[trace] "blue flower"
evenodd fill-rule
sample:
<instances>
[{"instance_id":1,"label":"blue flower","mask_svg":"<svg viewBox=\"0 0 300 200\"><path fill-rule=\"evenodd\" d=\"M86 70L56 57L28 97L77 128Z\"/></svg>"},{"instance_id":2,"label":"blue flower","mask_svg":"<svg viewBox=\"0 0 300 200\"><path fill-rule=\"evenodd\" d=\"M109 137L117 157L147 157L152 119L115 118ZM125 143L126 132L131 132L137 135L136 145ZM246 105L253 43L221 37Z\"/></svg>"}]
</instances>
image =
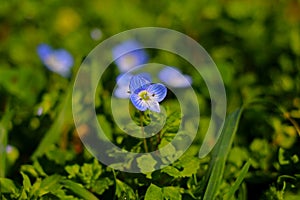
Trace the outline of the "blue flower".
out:
<instances>
[{"instance_id":1,"label":"blue flower","mask_svg":"<svg viewBox=\"0 0 300 200\"><path fill-rule=\"evenodd\" d=\"M134 67L144 64L148 61L148 56L146 52L142 49L143 47L137 42L133 40L129 40L127 41L122 43L117 46L113 49L113 57L117 66L122 73L127 72Z\"/></svg>"},{"instance_id":2,"label":"blue flower","mask_svg":"<svg viewBox=\"0 0 300 200\"><path fill-rule=\"evenodd\" d=\"M130 96L130 91L129 87L130 81L131 79L134 75L130 73L123 73L125 74L120 74L117 78L117 86L115 90L114 91L114 96L118 98L129 98ZM151 82L151 78L150 74L146 73L140 73L139 75L146 79L150 82Z\"/></svg>"},{"instance_id":3,"label":"blue flower","mask_svg":"<svg viewBox=\"0 0 300 200\"><path fill-rule=\"evenodd\" d=\"M129 90L129 86L130 80L133 75L129 73L124 73L126 74L122 74L117 77L117 86L115 90L114 91L114 95L118 98L129 98L130 95Z\"/></svg>"},{"instance_id":4,"label":"blue flower","mask_svg":"<svg viewBox=\"0 0 300 200\"><path fill-rule=\"evenodd\" d=\"M159 79L166 84L171 87L178 88L183 88L188 87L190 86L192 82L192 78L190 76L182 74L179 70L173 67L169 67L169 66L161 70L158 75Z\"/></svg>"},{"instance_id":5,"label":"blue flower","mask_svg":"<svg viewBox=\"0 0 300 200\"><path fill-rule=\"evenodd\" d=\"M133 104L137 109L141 111L145 111L148 109L155 112L160 112L160 108L159 103L160 102L165 98L167 93L167 89L163 84L157 83L154 84L142 76L138 75L136 75L131 78L129 87L130 91L130 99Z\"/></svg>"},{"instance_id":6,"label":"blue flower","mask_svg":"<svg viewBox=\"0 0 300 200\"><path fill-rule=\"evenodd\" d=\"M69 52L63 49L53 50L50 45L44 44L42 44L37 47L37 52L44 65L51 71L55 72L59 74L64 77L68 77L70 74L71 67L73 66L74 60L73 58Z\"/></svg>"}]
</instances>

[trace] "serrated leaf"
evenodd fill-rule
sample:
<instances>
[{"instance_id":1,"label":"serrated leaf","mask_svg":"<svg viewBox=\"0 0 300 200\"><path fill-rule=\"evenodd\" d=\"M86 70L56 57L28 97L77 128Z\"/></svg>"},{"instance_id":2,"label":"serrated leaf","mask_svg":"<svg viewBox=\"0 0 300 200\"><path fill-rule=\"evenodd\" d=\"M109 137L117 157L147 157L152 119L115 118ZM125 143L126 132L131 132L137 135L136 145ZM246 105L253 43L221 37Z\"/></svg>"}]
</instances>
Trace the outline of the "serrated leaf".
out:
<instances>
[{"instance_id":1,"label":"serrated leaf","mask_svg":"<svg viewBox=\"0 0 300 200\"><path fill-rule=\"evenodd\" d=\"M144 200L163 200L163 193L161 188L153 184L151 184L148 188L146 192Z\"/></svg>"},{"instance_id":2,"label":"serrated leaf","mask_svg":"<svg viewBox=\"0 0 300 200\"><path fill-rule=\"evenodd\" d=\"M95 158L93 163L85 163L80 169L80 173L78 173L78 177L84 182L87 188L93 187L92 186L97 179L98 179L102 172L102 168L101 166Z\"/></svg>"},{"instance_id":3,"label":"serrated leaf","mask_svg":"<svg viewBox=\"0 0 300 200\"><path fill-rule=\"evenodd\" d=\"M155 168L154 168L157 162L150 154L145 154L147 155L143 155L137 158L137 164L143 174L144 173L151 172L155 170Z\"/></svg>"},{"instance_id":4,"label":"serrated leaf","mask_svg":"<svg viewBox=\"0 0 300 200\"><path fill-rule=\"evenodd\" d=\"M45 153L48 159L51 160L60 165L65 165L66 162L72 160L74 158L75 154L73 152L69 151L64 151L60 149L53 145L49 150Z\"/></svg>"},{"instance_id":5,"label":"serrated leaf","mask_svg":"<svg viewBox=\"0 0 300 200\"><path fill-rule=\"evenodd\" d=\"M180 200L182 199L181 190L180 188L171 186L167 186L169 187L163 187L162 190L163 195L164 199L173 200Z\"/></svg>"},{"instance_id":6,"label":"serrated leaf","mask_svg":"<svg viewBox=\"0 0 300 200\"><path fill-rule=\"evenodd\" d=\"M132 188L125 183L117 179L116 180L116 193L117 197L124 199L128 199L133 200L137 199L137 198Z\"/></svg>"},{"instance_id":7,"label":"serrated leaf","mask_svg":"<svg viewBox=\"0 0 300 200\"><path fill-rule=\"evenodd\" d=\"M188 156L184 156L181 158L172 165L164 168L161 171L168 174L169 175L176 178L183 177L189 177L196 173L200 166L200 159L196 157Z\"/></svg>"},{"instance_id":8,"label":"serrated leaf","mask_svg":"<svg viewBox=\"0 0 300 200\"><path fill-rule=\"evenodd\" d=\"M105 191L105 190L109 189L110 186L113 185L114 182L110 179L107 177L101 179L96 181L95 183L92 187L92 191L100 195L104 193Z\"/></svg>"},{"instance_id":9,"label":"serrated leaf","mask_svg":"<svg viewBox=\"0 0 300 200\"><path fill-rule=\"evenodd\" d=\"M75 178L79 172L80 168L80 166L76 164L71 166L67 166L65 167L65 171L69 174L68 177L68 178L72 179L70 178Z\"/></svg>"}]
</instances>

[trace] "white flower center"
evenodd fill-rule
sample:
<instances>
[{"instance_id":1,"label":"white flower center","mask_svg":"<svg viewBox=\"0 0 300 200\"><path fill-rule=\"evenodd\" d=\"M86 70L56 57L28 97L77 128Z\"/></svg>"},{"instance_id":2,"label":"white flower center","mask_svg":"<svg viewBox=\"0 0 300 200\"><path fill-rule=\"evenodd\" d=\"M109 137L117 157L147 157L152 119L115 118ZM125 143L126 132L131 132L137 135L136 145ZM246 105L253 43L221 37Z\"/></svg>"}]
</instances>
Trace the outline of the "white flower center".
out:
<instances>
[{"instance_id":1,"label":"white flower center","mask_svg":"<svg viewBox=\"0 0 300 200\"><path fill-rule=\"evenodd\" d=\"M149 93L145 90L141 90L143 91L140 91L138 95L140 98L140 100L148 101L151 100L151 96L155 96L153 95L149 95Z\"/></svg>"}]
</instances>

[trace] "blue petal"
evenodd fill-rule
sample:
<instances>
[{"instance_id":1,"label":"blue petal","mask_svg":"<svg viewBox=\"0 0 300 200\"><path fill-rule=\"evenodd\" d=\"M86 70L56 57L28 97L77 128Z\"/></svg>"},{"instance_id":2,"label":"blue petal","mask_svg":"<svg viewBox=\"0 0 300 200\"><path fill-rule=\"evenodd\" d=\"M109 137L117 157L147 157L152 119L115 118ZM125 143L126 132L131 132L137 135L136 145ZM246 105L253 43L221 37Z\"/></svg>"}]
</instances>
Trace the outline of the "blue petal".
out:
<instances>
[{"instance_id":1,"label":"blue petal","mask_svg":"<svg viewBox=\"0 0 300 200\"><path fill-rule=\"evenodd\" d=\"M157 83L158 84L153 84L149 85L148 89L147 87L147 92L151 94L151 99L156 100L154 101L160 102L165 98L167 93L167 89L163 84Z\"/></svg>"},{"instance_id":2,"label":"blue petal","mask_svg":"<svg viewBox=\"0 0 300 200\"><path fill-rule=\"evenodd\" d=\"M139 94L134 94L136 93L130 95L130 99L133 104L138 110L143 111L147 110L148 106L148 105L145 101L141 100L139 96L137 95Z\"/></svg>"},{"instance_id":3,"label":"blue petal","mask_svg":"<svg viewBox=\"0 0 300 200\"><path fill-rule=\"evenodd\" d=\"M55 50L52 49L49 45L45 44L42 44L37 47L37 52L43 63L48 69L61 75L65 77L69 76L70 72L70 68L74 65L74 60L71 54L67 51L63 49Z\"/></svg>"},{"instance_id":4,"label":"blue petal","mask_svg":"<svg viewBox=\"0 0 300 200\"><path fill-rule=\"evenodd\" d=\"M49 45L45 44L40 44L37 48L37 52L41 60L44 62L47 57L51 54L52 54L53 50L52 49Z\"/></svg>"},{"instance_id":5,"label":"blue petal","mask_svg":"<svg viewBox=\"0 0 300 200\"><path fill-rule=\"evenodd\" d=\"M122 86L117 86L117 87L114 91L114 96L118 98L128 98L130 97L129 88L125 86L126 87Z\"/></svg>"},{"instance_id":6,"label":"blue petal","mask_svg":"<svg viewBox=\"0 0 300 200\"><path fill-rule=\"evenodd\" d=\"M150 82L152 82L152 78L150 74L145 72L141 72L143 73L135 74L141 76Z\"/></svg>"},{"instance_id":7,"label":"blue petal","mask_svg":"<svg viewBox=\"0 0 300 200\"><path fill-rule=\"evenodd\" d=\"M142 46L137 42L133 40L127 40L129 41L124 42L117 46L113 49L113 57L116 63L116 64L121 72L126 72L133 68L134 67L144 64L148 61L148 56L146 52L144 51Z\"/></svg>"},{"instance_id":8,"label":"blue petal","mask_svg":"<svg viewBox=\"0 0 300 200\"><path fill-rule=\"evenodd\" d=\"M122 86L127 86L129 91L129 87L130 81L133 76L133 75L129 73L126 73L118 75L116 79L117 83L117 85Z\"/></svg>"},{"instance_id":9,"label":"blue petal","mask_svg":"<svg viewBox=\"0 0 300 200\"><path fill-rule=\"evenodd\" d=\"M147 85L150 84L150 81L141 75L136 75L132 77L130 81L129 88L131 92L136 92L136 90L142 88L142 87Z\"/></svg>"},{"instance_id":10,"label":"blue petal","mask_svg":"<svg viewBox=\"0 0 300 200\"><path fill-rule=\"evenodd\" d=\"M68 77L70 74L70 68L72 67L73 63L73 57L65 50L56 50L58 51L53 51L44 61L44 63L48 69L61 75L65 77Z\"/></svg>"},{"instance_id":11,"label":"blue petal","mask_svg":"<svg viewBox=\"0 0 300 200\"><path fill-rule=\"evenodd\" d=\"M153 100L149 101L147 101L148 106L149 110L156 112L158 112L159 114L160 110L160 107L158 102Z\"/></svg>"},{"instance_id":12,"label":"blue petal","mask_svg":"<svg viewBox=\"0 0 300 200\"><path fill-rule=\"evenodd\" d=\"M168 85L172 87L179 88L183 88L188 87L190 86L192 82L192 78L191 77L187 75L183 75L180 71L173 67L167 67L160 71L158 75L159 79Z\"/></svg>"},{"instance_id":13,"label":"blue petal","mask_svg":"<svg viewBox=\"0 0 300 200\"><path fill-rule=\"evenodd\" d=\"M117 84L117 88L114 91L114 93L115 97L120 98L129 98L130 94L129 89L129 84L131 79L133 75L129 73L123 73L125 74L120 74L116 79Z\"/></svg>"},{"instance_id":14,"label":"blue petal","mask_svg":"<svg viewBox=\"0 0 300 200\"><path fill-rule=\"evenodd\" d=\"M54 50L53 54L57 59L64 67L64 68L68 69L72 67L74 63L74 60L71 54L67 51L63 49L60 49L55 51Z\"/></svg>"}]
</instances>

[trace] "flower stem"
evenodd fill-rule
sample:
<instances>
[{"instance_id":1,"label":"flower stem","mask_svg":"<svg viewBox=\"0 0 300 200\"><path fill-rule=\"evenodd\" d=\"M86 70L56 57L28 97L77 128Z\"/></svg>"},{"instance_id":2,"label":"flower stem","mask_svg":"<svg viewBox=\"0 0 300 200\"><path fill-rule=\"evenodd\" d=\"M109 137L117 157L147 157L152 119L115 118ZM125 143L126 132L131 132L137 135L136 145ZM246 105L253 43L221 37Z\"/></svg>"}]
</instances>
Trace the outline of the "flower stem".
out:
<instances>
[{"instance_id":1,"label":"flower stem","mask_svg":"<svg viewBox=\"0 0 300 200\"><path fill-rule=\"evenodd\" d=\"M144 143L144 149L146 153L148 152L148 148L147 143L145 136L145 134L143 124L143 115L144 117L143 113L144 114L141 110L140 115L140 119L141 125L140 123L142 135L144 136L143 145Z\"/></svg>"}]
</instances>

